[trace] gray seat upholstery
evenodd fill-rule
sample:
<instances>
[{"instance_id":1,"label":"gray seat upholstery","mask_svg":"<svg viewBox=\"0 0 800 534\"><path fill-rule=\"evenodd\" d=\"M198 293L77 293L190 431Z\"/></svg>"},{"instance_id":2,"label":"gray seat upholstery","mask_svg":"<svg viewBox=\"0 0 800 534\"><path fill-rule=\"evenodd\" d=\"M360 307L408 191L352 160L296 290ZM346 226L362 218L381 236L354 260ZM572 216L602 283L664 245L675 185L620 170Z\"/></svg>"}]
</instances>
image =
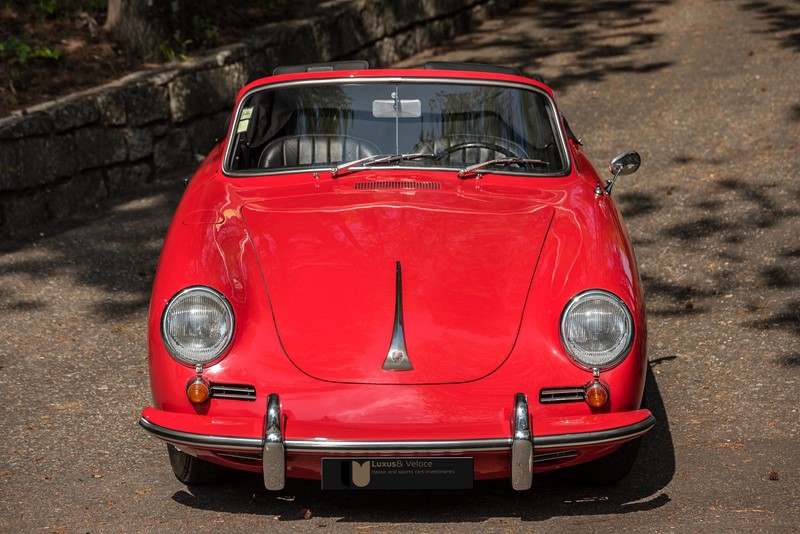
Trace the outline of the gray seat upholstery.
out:
<instances>
[{"instance_id":1,"label":"gray seat upholstery","mask_svg":"<svg viewBox=\"0 0 800 534\"><path fill-rule=\"evenodd\" d=\"M380 154L380 150L373 142L349 136L317 134L319 135L298 135L282 137L271 142L264 148L259 160L259 168L293 167L311 165L345 162Z\"/></svg>"}]
</instances>

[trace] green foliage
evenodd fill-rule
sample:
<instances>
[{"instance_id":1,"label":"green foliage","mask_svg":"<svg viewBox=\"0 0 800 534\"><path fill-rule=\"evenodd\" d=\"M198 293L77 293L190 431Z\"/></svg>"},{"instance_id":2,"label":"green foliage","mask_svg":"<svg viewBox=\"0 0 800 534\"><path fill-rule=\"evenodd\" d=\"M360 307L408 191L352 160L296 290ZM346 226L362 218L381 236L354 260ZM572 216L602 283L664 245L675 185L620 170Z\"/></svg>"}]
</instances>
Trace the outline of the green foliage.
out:
<instances>
[{"instance_id":1,"label":"green foliage","mask_svg":"<svg viewBox=\"0 0 800 534\"><path fill-rule=\"evenodd\" d=\"M57 0L37 0L38 7L43 14L47 16L52 15L55 13L57 6Z\"/></svg>"},{"instance_id":2,"label":"green foliage","mask_svg":"<svg viewBox=\"0 0 800 534\"><path fill-rule=\"evenodd\" d=\"M190 38L180 42L162 39L155 48L146 55L145 59L149 61L185 61L189 59L188 51L193 42Z\"/></svg>"},{"instance_id":3,"label":"green foliage","mask_svg":"<svg viewBox=\"0 0 800 534\"><path fill-rule=\"evenodd\" d=\"M19 65L24 67L29 64L32 60L42 59L51 60L59 60L61 53L58 49L45 48L38 46L31 46L25 43L18 38L12 36L4 42L0 43L0 57L6 62L11 65Z\"/></svg>"},{"instance_id":4,"label":"green foliage","mask_svg":"<svg viewBox=\"0 0 800 534\"><path fill-rule=\"evenodd\" d=\"M13 94L14 83L24 85L27 71L31 63L38 60L58 60L61 54L60 50L28 45L16 37L12 36L5 41L0 43L0 60L8 66L9 82L12 89L12 96L10 100L11 105L15 105L16 98Z\"/></svg>"},{"instance_id":5,"label":"green foliage","mask_svg":"<svg viewBox=\"0 0 800 534\"><path fill-rule=\"evenodd\" d=\"M209 20L204 18L197 14L195 14L192 19L192 34L199 46L212 46L219 35L218 31Z\"/></svg>"}]
</instances>

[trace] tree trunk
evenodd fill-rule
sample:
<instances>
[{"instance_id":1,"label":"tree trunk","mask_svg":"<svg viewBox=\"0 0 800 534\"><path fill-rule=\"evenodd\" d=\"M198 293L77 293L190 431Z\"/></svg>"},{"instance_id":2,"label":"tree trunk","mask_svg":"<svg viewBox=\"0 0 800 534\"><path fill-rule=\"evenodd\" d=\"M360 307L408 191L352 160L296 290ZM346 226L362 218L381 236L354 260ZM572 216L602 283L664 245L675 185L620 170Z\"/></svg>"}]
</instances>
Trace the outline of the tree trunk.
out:
<instances>
[{"instance_id":1,"label":"tree trunk","mask_svg":"<svg viewBox=\"0 0 800 534\"><path fill-rule=\"evenodd\" d=\"M189 32L192 17L186 8L191 5L191 1L183 0L108 0L107 18L105 28L122 49L141 58L154 55L168 55L181 50L182 44Z\"/></svg>"}]
</instances>

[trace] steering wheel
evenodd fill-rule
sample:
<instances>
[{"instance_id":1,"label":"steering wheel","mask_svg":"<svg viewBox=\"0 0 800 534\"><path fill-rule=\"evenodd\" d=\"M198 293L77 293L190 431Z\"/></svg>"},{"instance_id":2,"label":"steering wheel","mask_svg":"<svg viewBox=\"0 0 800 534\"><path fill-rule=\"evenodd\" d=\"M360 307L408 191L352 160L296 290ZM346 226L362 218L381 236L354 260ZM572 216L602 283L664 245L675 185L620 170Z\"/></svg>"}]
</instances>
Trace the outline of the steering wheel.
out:
<instances>
[{"instance_id":1,"label":"steering wheel","mask_svg":"<svg viewBox=\"0 0 800 534\"><path fill-rule=\"evenodd\" d=\"M511 149L492 143L480 141L471 141L453 145L437 153L437 159L443 159L455 152L474 148L485 149L500 153L507 157L513 157L517 158L522 157L511 150Z\"/></svg>"}]
</instances>

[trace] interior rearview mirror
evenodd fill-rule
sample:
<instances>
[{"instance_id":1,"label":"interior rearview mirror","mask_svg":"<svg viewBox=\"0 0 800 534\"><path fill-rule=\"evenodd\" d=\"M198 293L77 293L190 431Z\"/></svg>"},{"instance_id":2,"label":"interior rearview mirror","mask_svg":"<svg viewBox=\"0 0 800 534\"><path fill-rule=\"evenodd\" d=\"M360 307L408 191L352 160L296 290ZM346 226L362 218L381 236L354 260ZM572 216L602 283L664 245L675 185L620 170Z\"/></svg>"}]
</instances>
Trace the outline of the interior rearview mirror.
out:
<instances>
[{"instance_id":1,"label":"interior rearview mirror","mask_svg":"<svg viewBox=\"0 0 800 534\"><path fill-rule=\"evenodd\" d=\"M415 118L421 116L421 101L417 99L396 99L389 100L373 100L373 116L376 118Z\"/></svg>"}]
</instances>

